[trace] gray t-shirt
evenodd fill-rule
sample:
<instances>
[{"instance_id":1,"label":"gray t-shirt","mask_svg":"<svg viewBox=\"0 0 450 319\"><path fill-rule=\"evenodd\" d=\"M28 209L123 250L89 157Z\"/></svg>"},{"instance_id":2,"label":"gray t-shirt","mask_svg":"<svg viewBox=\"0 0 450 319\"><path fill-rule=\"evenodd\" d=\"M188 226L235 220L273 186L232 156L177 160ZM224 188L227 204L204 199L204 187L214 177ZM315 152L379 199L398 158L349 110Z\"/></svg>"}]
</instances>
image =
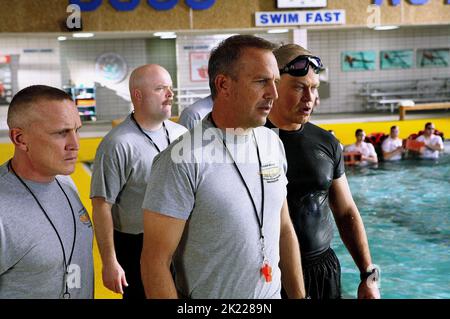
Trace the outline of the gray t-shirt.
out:
<instances>
[{"instance_id":1,"label":"gray t-shirt","mask_svg":"<svg viewBox=\"0 0 450 319\"><path fill-rule=\"evenodd\" d=\"M189 130L193 128L197 124L202 121L205 116L212 111L213 101L211 95L208 96L197 101L183 110L180 115L179 119L179 123L185 127Z\"/></svg>"},{"instance_id":2,"label":"gray t-shirt","mask_svg":"<svg viewBox=\"0 0 450 319\"><path fill-rule=\"evenodd\" d=\"M149 140L138 128L129 115L123 122L114 128L104 137L97 150L92 173L90 197L104 197L105 201L113 205L112 210L114 228L118 231L131 234L138 234L143 232L142 212L141 208L146 186L149 180L152 162L158 152ZM160 150L165 149L168 145L165 129L161 127L158 131L146 131ZM184 127L171 121L164 121L171 142L187 131Z\"/></svg>"},{"instance_id":3,"label":"gray t-shirt","mask_svg":"<svg viewBox=\"0 0 450 319\"><path fill-rule=\"evenodd\" d=\"M220 130L213 128L208 118L155 158L150 179L142 208L187 221L185 229L174 257L176 289L184 296L191 298L280 298L281 276L279 266L280 211L286 196L286 187L287 181L285 175L287 168L283 145L275 133L264 127L254 129L261 158L265 192L264 224L263 228L267 256L273 271L273 281L267 284L260 272L263 261L259 226L249 194L224 148ZM251 134L246 136L226 136L227 145L238 165L253 197L259 217L261 213L261 189L259 168L254 140Z\"/></svg>"},{"instance_id":4,"label":"gray t-shirt","mask_svg":"<svg viewBox=\"0 0 450 319\"><path fill-rule=\"evenodd\" d=\"M61 298L64 291L64 272L65 268L62 248L56 233L33 197L14 175L9 171L6 163L0 166L0 298L47 298L54 299ZM76 241L68 277L69 292L72 298L93 298L94 288L93 258L92 254L93 236L92 226L88 213L81 203L75 186L69 176L56 176L68 197L73 208L76 224ZM55 181L48 183L40 183L24 180L41 204L50 218L63 242L66 259L68 260L72 249L74 229L72 212L65 196Z\"/></svg>"}]
</instances>

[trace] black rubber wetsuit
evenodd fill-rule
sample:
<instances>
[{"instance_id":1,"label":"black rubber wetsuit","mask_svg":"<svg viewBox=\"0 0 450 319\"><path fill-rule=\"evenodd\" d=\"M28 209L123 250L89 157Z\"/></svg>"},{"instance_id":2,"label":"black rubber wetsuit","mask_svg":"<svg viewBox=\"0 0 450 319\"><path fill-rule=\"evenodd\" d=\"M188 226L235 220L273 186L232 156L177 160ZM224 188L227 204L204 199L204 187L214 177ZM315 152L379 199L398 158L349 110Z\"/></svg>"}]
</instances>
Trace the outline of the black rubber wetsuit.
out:
<instances>
[{"instance_id":1,"label":"black rubber wetsuit","mask_svg":"<svg viewBox=\"0 0 450 319\"><path fill-rule=\"evenodd\" d=\"M333 220L328 202L328 194L333 180L342 176L345 172L342 151L339 141L328 132L311 123L305 123L298 131L291 131L279 130L279 135L284 145L288 164L287 176L288 182L287 188L288 192L287 197L290 214L300 244L303 268L316 267L321 263L327 263L322 257L330 254L330 245L333 235ZM318 298L326 298L326 292L318 291ZM276 127L268 120L266 126L270 128ZM340 295L340 292L334 292L330 295ZM307 276L305 273L305 285L307 285ZM330 290L340 290L339 286ZM340 269L336 276L340 278ZM327 289L319 287L318 290ZM336 269L339 265L335 256L337 264ZM314 286L314 282L308 284ZM315 281L319 279L310 278Z\"/></svg>"}]
</instances>

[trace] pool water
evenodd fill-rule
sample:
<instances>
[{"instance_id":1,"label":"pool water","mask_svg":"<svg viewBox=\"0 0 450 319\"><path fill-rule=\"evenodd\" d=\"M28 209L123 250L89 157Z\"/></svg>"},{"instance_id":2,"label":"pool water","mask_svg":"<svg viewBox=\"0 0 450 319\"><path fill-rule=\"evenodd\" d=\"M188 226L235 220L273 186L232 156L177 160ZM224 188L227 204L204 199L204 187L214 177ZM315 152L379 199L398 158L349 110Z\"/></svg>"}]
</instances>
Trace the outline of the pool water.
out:
<instances>
[{"instance_id":1,"label":"pool water","mask_svg":"<svg viewBox=\"0 0 450 319\"><path fill-rule=\"evenodd\" d=\"M450 298L450 155L446 154L437 161L409 160L396 163L383 162L376 168L347 168L347 176L354 199L359 209L364 222L369 241L373 263L381 268L381 290L382 298ZM341 261L343 294L343 298L356 298L359 281L359 272L336 231L332 245Z\"/></svg>"}]
</instances>

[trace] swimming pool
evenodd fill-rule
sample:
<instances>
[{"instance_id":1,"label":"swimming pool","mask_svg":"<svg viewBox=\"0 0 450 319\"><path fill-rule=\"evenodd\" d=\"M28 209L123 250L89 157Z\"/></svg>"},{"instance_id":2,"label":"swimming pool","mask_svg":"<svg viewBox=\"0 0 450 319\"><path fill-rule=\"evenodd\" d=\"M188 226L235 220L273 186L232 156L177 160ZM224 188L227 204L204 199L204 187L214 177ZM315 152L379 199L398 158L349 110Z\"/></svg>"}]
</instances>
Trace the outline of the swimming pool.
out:
<instances>
[{"instance_id":1,"label":"swimming pool","mask_svg":"<svg viewBox=\"0 0 450 319\"><path fill-rule=\"evenodd\" d=\"M450 298L450 155L447 154L436 161L409 160L396 163L383 162L376 168L355 168L347 169L347 175L353 196L362 216L368 236L373 262L381 268L381 290L382 298ZM343 293L343 298L355 298L359 281L359 272L335 230L333 245L341 262Z\"/></svg>"}]
</instances>

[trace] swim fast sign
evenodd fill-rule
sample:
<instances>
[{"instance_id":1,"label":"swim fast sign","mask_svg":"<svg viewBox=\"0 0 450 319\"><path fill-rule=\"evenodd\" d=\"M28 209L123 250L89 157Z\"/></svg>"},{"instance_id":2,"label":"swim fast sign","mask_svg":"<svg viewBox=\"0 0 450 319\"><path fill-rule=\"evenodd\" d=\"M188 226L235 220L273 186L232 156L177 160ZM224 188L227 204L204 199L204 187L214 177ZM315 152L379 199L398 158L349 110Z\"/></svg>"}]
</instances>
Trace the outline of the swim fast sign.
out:
<instances>
[{"instance_id":1,"label":"swim fast sign","mask_svg":"<svg viewBox=\"0 0 450 319\"><path fill-rule=\"evenodd\" d=\"M255 26L278 26L301 25L314 25L337 24L345 24L346 22L345 10L319 10L315 11L289 11L259 12L255 12Z\"/></svg>"}]
</instances>

